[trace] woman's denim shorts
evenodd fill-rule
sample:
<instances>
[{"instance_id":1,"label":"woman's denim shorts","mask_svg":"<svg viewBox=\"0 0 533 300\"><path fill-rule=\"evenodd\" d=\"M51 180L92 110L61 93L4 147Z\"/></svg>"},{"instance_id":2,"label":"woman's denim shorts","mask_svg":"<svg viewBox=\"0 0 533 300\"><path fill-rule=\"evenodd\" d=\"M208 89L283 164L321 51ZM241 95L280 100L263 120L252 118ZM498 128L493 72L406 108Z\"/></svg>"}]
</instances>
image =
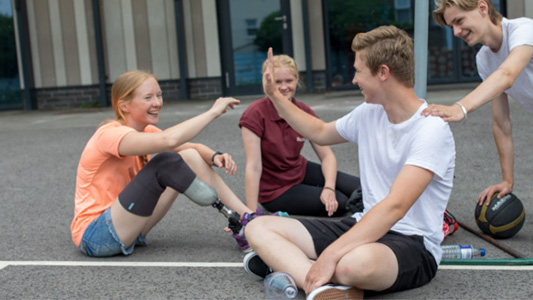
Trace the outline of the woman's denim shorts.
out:
<instances>
[{"instance_id":1,"label":"woman's denim shorts","mask_svg":"<svg viewBox=\"0 0 533 300\"><path fill-rule=\"evenodd\" d=\"M89 225L85 231L81 241L80 248L82 252L89 256L98 257L114 256L120 254L129 255L133 252L135 245L146 245L147 243L145 238L140 233L139 235L134 243L126 249L124 245L120 240L113 225L110 214L110 207L106 211Z\"/></svg>"}]
</instances>

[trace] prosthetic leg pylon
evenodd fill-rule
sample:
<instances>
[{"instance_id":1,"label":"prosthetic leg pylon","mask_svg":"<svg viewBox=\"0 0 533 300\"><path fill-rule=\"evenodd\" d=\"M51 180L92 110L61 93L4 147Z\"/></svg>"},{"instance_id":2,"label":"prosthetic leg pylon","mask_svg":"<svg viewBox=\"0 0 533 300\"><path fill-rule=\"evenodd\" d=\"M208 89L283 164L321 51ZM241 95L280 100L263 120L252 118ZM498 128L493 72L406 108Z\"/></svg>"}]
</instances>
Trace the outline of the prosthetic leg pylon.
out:
<instances>
[{"instance_id":1,"label":"prosthetic leg pylon","mask_svg":"<svg viewBox=\"0 0 533 300\"><path fill-rule=\"evenodd\" d=\"M201 206L211 206L217 208L219 212L223 214L227 218L229 223L228 226L233 233L239 234L242 228L242 225L240 221L240 215L236 212L226 207L220 200L215 190L210 186L201 180L197 176L191 184L183 194L189 198L193 202Z\"/></svg>"}]
</instances>

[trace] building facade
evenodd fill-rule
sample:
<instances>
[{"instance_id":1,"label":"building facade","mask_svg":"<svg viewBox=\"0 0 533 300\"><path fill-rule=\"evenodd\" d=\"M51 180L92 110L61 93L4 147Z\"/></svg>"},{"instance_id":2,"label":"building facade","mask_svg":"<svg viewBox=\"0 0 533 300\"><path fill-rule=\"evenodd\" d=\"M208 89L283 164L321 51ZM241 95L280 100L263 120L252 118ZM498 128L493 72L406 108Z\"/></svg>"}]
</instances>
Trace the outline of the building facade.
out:
<instances>
[{"instance_id":1,"label":"building facade","mask_svg":"<svg viewBox=\"0 0 533 300\"><path fill-rule=\"evenodd\" d=\"M413 34L414 10L417 0L387 0L381 1L349 0L2 0L0 19L12 20L12 32L14 47L6 57L12 57L5 65L11 67L0 75L0 109L37 109L110 106L109 90L114 80L123 72L134 68L153 72L160 81L165 101L211 99L221 96L261 95L261 66L266 56L266 49L271 45L275 52L293 56L298 64L305 92L321 93L332 90L357 88L351 85L353 57L350 47L351 40L357 32L366 31L380 25L393 24ZM475 66L474 56L478 48L470 48L454 37L449 29L437 26L431 18L432 3L429 8L428 83L450 83L479 80ZM533 15L533 5L530 0L494 1L500 11L509 18Z\"/></svg>"}]
</instances>

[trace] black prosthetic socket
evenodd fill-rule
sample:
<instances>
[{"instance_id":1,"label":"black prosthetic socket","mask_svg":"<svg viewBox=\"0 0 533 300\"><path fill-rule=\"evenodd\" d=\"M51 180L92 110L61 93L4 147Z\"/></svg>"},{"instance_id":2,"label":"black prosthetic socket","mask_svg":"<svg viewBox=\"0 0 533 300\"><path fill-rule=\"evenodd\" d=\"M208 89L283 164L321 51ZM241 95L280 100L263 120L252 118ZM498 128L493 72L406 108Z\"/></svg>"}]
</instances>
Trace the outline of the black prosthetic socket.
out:
<instances>
[{"instance_id":1,"label":"black prosthetic socket","mask_svg":"<svg viewBox=\"0 0 533 300\"><path fill-rule=\"evenodd\" d=\"M151 216L162 193L166 187L170 187L182 194L188 188L196 177L196 175L185 162L179 154L172 152L164 152L157 155L146 164L118 196L120 204L127 210L136 215L143 216Z\"/></svg>"}]
</instances>

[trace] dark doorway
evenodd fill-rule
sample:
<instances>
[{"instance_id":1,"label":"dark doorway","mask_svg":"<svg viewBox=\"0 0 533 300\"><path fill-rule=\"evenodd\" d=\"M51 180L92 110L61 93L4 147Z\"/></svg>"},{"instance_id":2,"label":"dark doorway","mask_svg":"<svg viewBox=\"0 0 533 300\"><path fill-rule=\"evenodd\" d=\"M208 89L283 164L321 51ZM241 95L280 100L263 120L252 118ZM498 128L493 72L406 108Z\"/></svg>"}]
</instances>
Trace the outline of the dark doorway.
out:
<instances>
[{"instance_id":1,"label":"dark doorway","mask_svg":"<svg viewBox=\"0 0 533 300\"><path fill-rule=\"evenodd\" d=\"M0 1L0 42L0 70L0 110L13 109L18 109L22 108L22 102L20 84L18 69L15 34L11 1Z\"/></svg>"},{"instance_id":2,"label":"dark doorway","mask_svg":"<svg viewBox=\"0 0 533 300\"><path fill-rule=\"evenodd\" d=\"M290 1L237 0L218 0L220 37L224 96L232 96L250 94L261 94L262 65L267 56L267 47L273 47L275 54L282 54L292 55L292 45L290 11Z\"/></svg>"}]
</instances>

